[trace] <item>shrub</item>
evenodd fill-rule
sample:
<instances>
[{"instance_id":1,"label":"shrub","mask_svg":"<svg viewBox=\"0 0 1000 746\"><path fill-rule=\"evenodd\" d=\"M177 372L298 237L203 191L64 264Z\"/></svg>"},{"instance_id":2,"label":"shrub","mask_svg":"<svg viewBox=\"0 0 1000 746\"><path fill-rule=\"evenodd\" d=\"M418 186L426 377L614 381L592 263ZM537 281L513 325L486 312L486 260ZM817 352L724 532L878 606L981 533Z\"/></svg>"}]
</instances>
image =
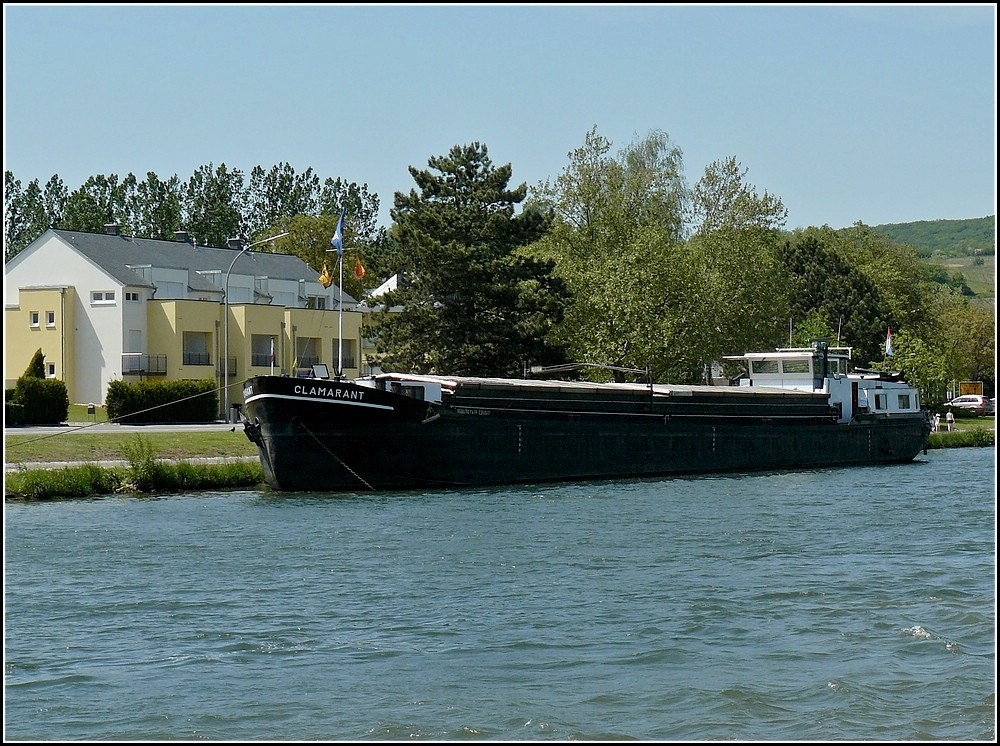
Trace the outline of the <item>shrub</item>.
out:
<instances>
[{"instance_id":1,"label":"shrub","mask_svg":"<svg viewBox=\"0 0 1000 746\"><path fill-rule=\"evenodd\" d=\"M12 388L5 390L5 409L4 420L5 426L16 426L24 423L23 406L12 398L16 390Z\"/></svg>"},{"instance_id":2,"label":"shrub","mask_svg":"<svg viewBox=\"0 0 1000 746\"><path fill-rule=\"evenodd\" d=\"M22 377L31 378L45 379L44 356L40 347L34 355L24 373Z\"/></svg>"},{"instance_id":3,"label":"shrub","mask_svg":"<svg viewBox=\"0 0 1000 746\"><path fill-rule=\"evenodd\" d=\"M9 406L5 406L5 414L10 413L16 424L58 424L67 421L69 409L69 400L65 381L25 376L18 379Z\"/></svg>"},{"instance_id":4,"label":"shrub","mask_svg":"<svg viewBox=\"0 0 1000 746\"><path fill-rule=\"evenodd\" d=\"M110 382L105 404L109 420L131 424L170 423L190 423L211 422L217 418L218 398L215 381L210 379L129 383L119 380Z\"/></svg>"}]
</instances>

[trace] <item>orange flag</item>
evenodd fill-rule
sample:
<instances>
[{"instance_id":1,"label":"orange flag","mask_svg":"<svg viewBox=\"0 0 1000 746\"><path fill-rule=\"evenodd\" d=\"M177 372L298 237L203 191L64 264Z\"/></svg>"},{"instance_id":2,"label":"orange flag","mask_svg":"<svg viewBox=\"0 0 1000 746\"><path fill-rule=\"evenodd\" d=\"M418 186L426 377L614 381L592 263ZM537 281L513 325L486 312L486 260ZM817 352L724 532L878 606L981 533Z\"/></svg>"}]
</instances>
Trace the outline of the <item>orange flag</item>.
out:
<instances>
[{"instance_id":1,"label":"orange flag","mask_svg":"<svg viewBox=\"0 0 1000 746\"><path fill-rule=\"evenodd\" d=\"M329 288L333 282L333 278L325 261L321 275L318 280L325 288Z\"/></svg>"},{"instance_id":2,"label":"orange flag","mask_svg":"<svg viewBox=\"0 0 1000 746\"><path fill-rule=\"evenodd\" d=\"M356 254L356 262L354 270L354 273L357 279L360 280L364 277L366 271L360 260L360 256Z\"/></svg>"}]
</instances>

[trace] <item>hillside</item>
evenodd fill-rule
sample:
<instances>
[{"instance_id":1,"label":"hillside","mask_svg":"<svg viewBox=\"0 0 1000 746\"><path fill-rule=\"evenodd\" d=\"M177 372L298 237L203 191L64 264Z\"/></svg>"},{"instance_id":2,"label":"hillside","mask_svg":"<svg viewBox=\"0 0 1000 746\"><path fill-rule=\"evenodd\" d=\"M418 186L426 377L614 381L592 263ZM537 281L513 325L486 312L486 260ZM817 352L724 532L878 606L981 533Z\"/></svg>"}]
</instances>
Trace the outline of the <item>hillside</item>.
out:
<instances>
[{"instance_id":1,"label":"hillside","mask_svg":"<svg viewBox=\"0 0 1000 746\"><path fill-rule=\"evenodd\" d=\"M982 218L958 220L917 221L909 223L877 225L872 228L890 237L894 242L907 244L915 248L921 258L929 258L936 255L953 257L966 256L995 256L996 240L995 215Z\"/></svg>"}]
</instances>

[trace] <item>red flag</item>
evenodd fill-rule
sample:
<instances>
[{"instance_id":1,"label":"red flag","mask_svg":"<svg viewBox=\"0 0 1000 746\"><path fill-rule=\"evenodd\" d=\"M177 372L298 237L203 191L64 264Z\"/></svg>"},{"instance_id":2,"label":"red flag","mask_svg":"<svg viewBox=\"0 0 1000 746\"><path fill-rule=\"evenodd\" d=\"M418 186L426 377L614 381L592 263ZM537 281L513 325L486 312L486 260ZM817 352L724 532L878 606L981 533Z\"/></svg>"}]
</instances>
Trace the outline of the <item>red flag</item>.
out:
<instances>
[{"instance_id":1,"label":"red flag","mask_svg":"<svg viewBox=\"0 0 1000 746\"><path fill-rule=\"evenodd\" d=\"M357 279L360 280L364 277L366 271L360 260L360 256L356 254L356 262L354 270L354 273Z\"/></svg>"}]
</instances>

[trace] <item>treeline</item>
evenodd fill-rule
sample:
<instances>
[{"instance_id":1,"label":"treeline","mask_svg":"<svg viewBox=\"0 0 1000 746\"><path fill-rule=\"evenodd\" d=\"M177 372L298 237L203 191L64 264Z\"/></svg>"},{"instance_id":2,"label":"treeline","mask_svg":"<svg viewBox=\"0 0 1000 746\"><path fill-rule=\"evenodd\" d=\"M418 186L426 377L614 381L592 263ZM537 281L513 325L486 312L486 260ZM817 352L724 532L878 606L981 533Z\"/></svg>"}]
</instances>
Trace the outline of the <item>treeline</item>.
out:
<instances>
[{"instance_id":1,"label":"treeline","mask_svg":"<svg viewBox=\"0 0 1000 746\"><path fill-rule=\"evenodd\" d=\"M915 249L860 223L839 231L825 226L786 232L787 211L779 197L757 189L733 156L711 163L692 186L685 180L682 154L665 133L657 130L617 151L594 128L557 176L533 187L509 185L512 167L494 165L484 144L457 145L446 154L429 158L426 169L408 167L416 188L394 195L390 229L377 229L378 198L362 186L295 172L286 164L250 174L206 165L182 185L178 179L94 177L63 201L52 196L65 193L55 176L43 189L34 181L25 188L5 173L9 251L17 250L50 226L100 232L111 221L135 235L169 238L182 229L205 244L222 245L233 235L255 240L288 231L289 235L266 248L298 255L315 267L322 267L340 208L348 209L345 245L363 252L369 289L395 273L400 281L364 333L374 341L377 361L384 369L459 375L522 375L525 366L585 362L651 371L656 381L706 382L725 355L809 342L819 336L854 349L855 365L903 370L932 407L946 399L954 380L982 380L994 390L994 309L936 280ZM348 272L344 289L360 298L365 289ZM891 327L896 355L886 359L883 341Z\"/></svg>"},{"instance_id":2,"label":"treeline","mask_svg":"<svg viewBox=\"0 0 1000 746\"><path fill-rule=\"evenodd\" d=\"M122 235L171 240L181 231L198 245L221 247L231 238L242 238L246 244L287 231L288 238L261 246L262 251L296 254L312 266L320 268L328 257L329 241L342 208L351 215L349 235L353 246L378 247L386 241L386 230L377 226L380 199L363 185L336 178L321 179L311 168L300 174L285 162L266 170L258 165L247 174L224 164L202 166L183 183L176 174L164 179L149 171L143 181L130 172L125 178L114 174L93 176L72 193L56 174L42 187L37 179L24 185L9 171L5 171L4 208L4 256L8 261L49 228L100 233L109 224L119 225ZM364 289L353 277L344 285L346 291L359 298ZM377 265L367 267L376 273L383 268Z\"/></svg>"},{"instance_id":3,"label":"treeline","mask_svg":"<svg viewBox=\"0 0 1000 746\"><path fill-rule=\"evenodd\" d=\"M123 235L172 240L177 231L185 231L198 245L225 246L229 238L251 239L277 224L299 216L338 216L344 207L352 214L352 230L362 241L371 242L380 238L376 222L380 199L363 185L332 178L322 179L310 169L298 174L288 163L281 163L267 170L257 165L248 174L225 165L203 165L183 183L176 174L165 179L149 171L143 180L131 173L124 177L102 174L91 177L72 193L56 174L42 186L36 178L24 186L10 171L5 171L4 206L4 254L9 260L48 228L101 233L110 222L119 225Z\"/></svg>"},{"instance_id":4,"label":"treeline","mask_svg":"<svg viewBox=\"0 0 1000 746\"><path fill-rule=\"evenodd\" d=\"M923 259L935 256L995 256L996 238L995 215L981 218L957 220L942 220L920 221L898 224L887 224L875 226L876 230L886 235L895 242L912 246Z\"/></svg>"}]
</instances>

